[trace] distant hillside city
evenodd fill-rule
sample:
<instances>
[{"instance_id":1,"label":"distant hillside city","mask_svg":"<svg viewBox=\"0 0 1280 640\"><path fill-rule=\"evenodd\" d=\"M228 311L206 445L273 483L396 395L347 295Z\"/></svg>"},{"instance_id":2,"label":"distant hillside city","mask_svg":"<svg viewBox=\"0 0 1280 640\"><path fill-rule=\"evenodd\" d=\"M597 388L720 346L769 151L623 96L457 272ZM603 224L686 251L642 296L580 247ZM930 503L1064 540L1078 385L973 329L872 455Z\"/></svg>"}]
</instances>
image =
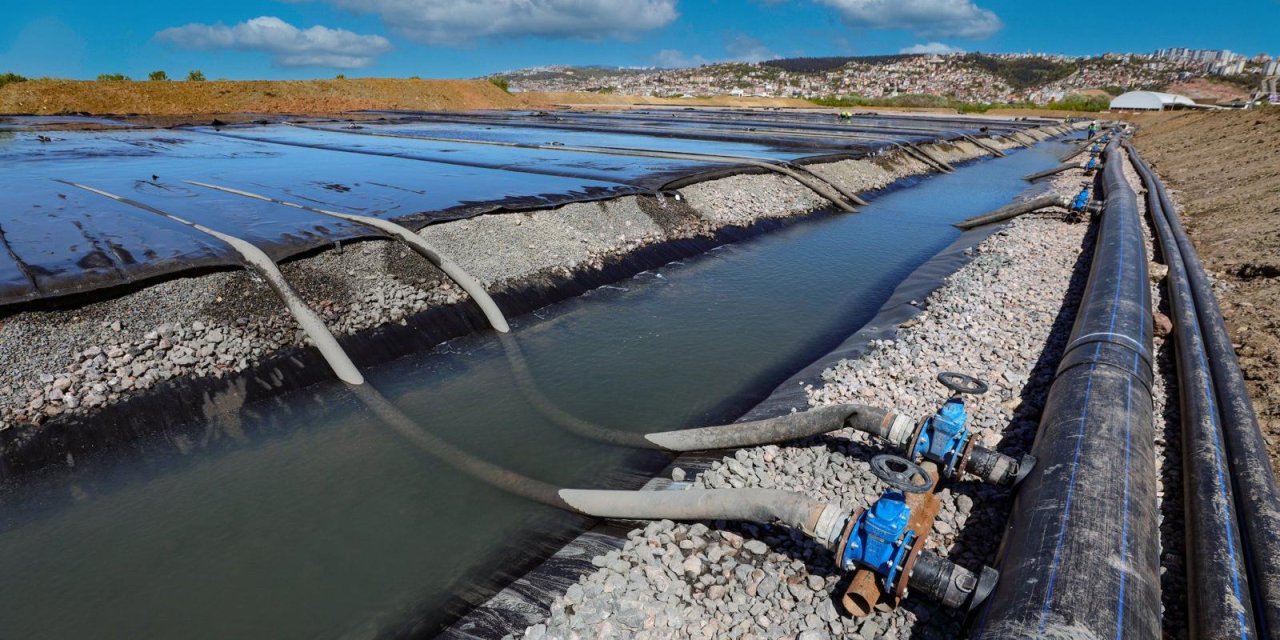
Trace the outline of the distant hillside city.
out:
<instances>
[{"instance_id":1,"label":"distant hillside city","mask_svg":"<svg viewBox=\"0 0 1280 640\"><path fill-rule=\"evenodd\" d=\"M1117 94L1131 90L1157 90L1207 77L1246 93L1256 87L1261 76L1275 76L1280 62L1265 54L1249 57L1227 51L1169 48L1149 54L1109 54L1087 57L1035 54L909 54L863 57L789 58L752 63L725 62L678 69L556 66L526 69L492 75L515 91L564 92L594 92L663 97L689 97L724 95L838 100L842 98L889 98L897 96L923 96L968 103L1028 103L1044 105L1083 95Z\"/></svg>"}]
</instances>

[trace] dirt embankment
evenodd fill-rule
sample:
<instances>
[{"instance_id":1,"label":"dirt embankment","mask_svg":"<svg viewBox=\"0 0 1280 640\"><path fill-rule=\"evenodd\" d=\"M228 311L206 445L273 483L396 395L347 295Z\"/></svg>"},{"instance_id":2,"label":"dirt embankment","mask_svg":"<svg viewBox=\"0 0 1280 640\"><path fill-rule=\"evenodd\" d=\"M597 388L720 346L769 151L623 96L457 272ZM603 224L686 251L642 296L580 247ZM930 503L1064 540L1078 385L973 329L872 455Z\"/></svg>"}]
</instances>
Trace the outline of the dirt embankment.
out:
<instances>
[{"instance_id":1,"label":"dirt embankment","mask_svg":"<svg viewBox=\"0 0 1280 640\"><path fill-rule=\"evenodd\" d=\"M1280 475L1280 161L1280 108L1229 112L1162 114L1138 119L1137 145L1173 191L1191 237L1207 269L1224 285L1219 297L1271 453L1273 469Z\"/></svg>"},{"instance_id":2,"label":"dirt embankment","mask_svg":"<svg viewBox=\"0 0 1280 640\"><path fill-rule=\"evenodd\" d=\"M1249 98L1249 91L1240 86L1221 82L1216 82L1207 78L1194 78L1187 81L1171 85L1164 90L1170 93L1185 95L1200 103L1216 104L1237 100L1245 100Z\"/></svg>"},{"instance_id":3,"label":"dirt embankment","mask_svg":"<svg viewBox=\"0 0 1280 640\"><path fill-rule=\"evenodd\" d=\"M73 113L110 114L178 115L239 113L334 113L364 109L454 110L524 108L537 105L526 97L505 92L489 82L480 80L335 79L330 80L274 81L101 81L35 80L10 84L0 88L0 113L51 115Z\"/></svg>"}]
</instances>

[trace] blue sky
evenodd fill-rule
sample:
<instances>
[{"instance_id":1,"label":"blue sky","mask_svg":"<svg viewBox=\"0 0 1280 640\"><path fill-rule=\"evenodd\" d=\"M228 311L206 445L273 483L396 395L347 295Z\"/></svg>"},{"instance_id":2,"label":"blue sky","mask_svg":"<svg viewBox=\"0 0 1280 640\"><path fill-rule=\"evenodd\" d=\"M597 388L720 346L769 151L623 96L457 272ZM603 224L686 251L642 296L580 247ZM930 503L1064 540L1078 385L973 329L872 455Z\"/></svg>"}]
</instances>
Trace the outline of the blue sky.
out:
<instances>
[{"instance_id":1,"label":"blue sky","mask_svg":"<svg viewBox=\"0 0 1280 640\"><path fill-rule=\"evenodd\" d=\"M137 79L158 68L178 77L190 69L202 69L209 78L311 78L344 73L350 76L470 77L498 71L549 64L676 65L733 59L752 60L783 56L862 55L894 53L915 47L1008 52L1032 51L1079 54L1113 51L1150 51L1160 47L1225 48L1248 55L1280 52L1280 0L1116 0L1106 3L1042 3L1023 0L525 0L221 0L217 2L46 0L39 2L7 2L0 26L0 72L90 79L101 73L124 73Z\"/></svg>"}]
</instances>

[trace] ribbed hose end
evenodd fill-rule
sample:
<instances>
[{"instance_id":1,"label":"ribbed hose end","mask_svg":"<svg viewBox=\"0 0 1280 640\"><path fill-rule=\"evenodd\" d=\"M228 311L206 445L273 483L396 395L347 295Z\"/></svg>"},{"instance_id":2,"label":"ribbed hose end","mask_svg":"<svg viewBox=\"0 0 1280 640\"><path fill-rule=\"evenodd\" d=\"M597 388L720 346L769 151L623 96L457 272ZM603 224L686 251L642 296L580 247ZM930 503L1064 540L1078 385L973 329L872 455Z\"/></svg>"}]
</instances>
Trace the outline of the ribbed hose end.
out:
<instances>
[{"instance_id":1,"label":"ribbed hose end","mask_svg":"<svg viewBox=\"0 0 1280 640\"><path fill-rule=\"evenodd\" d=\"M835 505L826 505L811 518L811 524L805 532L820 544L829 549L834 551L841 548L841 538L845 525L852 515Z\"/></svg>"},{"instance_id":2,"label":"ribbed hose end","mask_svg":"<svg viewBox=\"0 0 1280 640\"><path fill-rule=\"evenodd\" d=\"M975 575L972 571L951 562L930 551L922 551L918 556L908 583L909 590L926 594L948 608L962 608L967 611L972 611L984 601L994 589L999 577L998 572L990 567L983 567L979 575Z\"/></svg>"},{"instance_id":3,"label":"ribbed hose end","mask_svg":"<svg viewBox=\"0 0 1280 640\"><path fill-rule=\"evenodd\" d=\"M1014 486L1029 474L1035 464L1036 460L1033 456L1028 455L1019 460L981 446L973 445L969 451L966 462L960 471L974 476L986 483L998 486Z\"/></svg>"}]
</instances>

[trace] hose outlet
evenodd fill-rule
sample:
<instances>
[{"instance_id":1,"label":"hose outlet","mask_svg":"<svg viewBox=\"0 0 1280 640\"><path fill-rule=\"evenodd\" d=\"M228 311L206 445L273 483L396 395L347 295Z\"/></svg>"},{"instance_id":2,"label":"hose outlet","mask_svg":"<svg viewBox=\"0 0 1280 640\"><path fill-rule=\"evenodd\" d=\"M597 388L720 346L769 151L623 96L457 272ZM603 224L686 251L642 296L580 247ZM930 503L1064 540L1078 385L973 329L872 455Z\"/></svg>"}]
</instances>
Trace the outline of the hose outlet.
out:
<instances>
[{"instance_id":1,"label":"hose outlet","mask_svg":"<svg viewBox=\"0 0 1280 640\"><path fill-rule=\"evenodd\" d=\"M931 551L922 551L916 555L913 567L908 580L908 589L925 594L947 607L972 611L982 604L995 588L1000 574L993 568L984 566L977 575L966 568L957 565Z\"/></svg>"},{"instance_id":2,"label":"hose outlet","mask_svg":"<svg viewBox=\"0 0 1280 640\"><path fill-rule=\"evenodd\" d=\"M929 460L938 463L942 477L951 478L961 473L970 446L971 434L969 427L964 395L979 395L988 391L988 384L974 377L954 372L943 372L937 375L940 382L954 393L934 415L921 420L905 451L912 460Z\"/></svg>"},{"instance_id":3,"label":"hose outlet","mask_svg":"<svg viewBox=\"0 0 1280 640\"><path fill-rule=\"evenodd\" d=\"M998 486L1016 486L1034 467L1036 460L1034 456L1024 455L1020 460L982 446L971 443L962 458L958 472L974 476L986 483Z\"/></svg>"}]
</instances>

